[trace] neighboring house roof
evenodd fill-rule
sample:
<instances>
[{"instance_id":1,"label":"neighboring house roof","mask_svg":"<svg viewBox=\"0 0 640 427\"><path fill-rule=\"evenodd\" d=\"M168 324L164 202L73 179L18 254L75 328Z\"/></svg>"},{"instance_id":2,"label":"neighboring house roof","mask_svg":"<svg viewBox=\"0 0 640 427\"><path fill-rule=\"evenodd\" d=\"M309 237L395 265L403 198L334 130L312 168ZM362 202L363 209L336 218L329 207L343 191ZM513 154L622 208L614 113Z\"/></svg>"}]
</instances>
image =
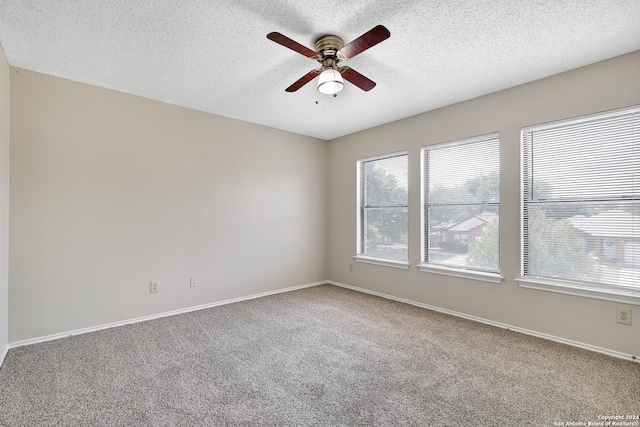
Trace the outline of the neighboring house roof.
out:
<instances>
[{"instance_id":1,"label":"neighboring house roof","mask_svg":"<svg viewBox=\"0 0 640 427\"><path fill-rule=\"evenodd\" d=\"M640 231L640 216L634 215L628 212L621 210L608 210L591 216L577 215L567 219L577 229L595 237L615 237L631 239L637 238Z\"/></svg>"},{"instance_id":2,"label":"neighboring house roof","mask_svg":"<svg viewBox=\"0 0 640 427\"><path fill-rule=\"evenodd\" d=\"M451 226L455 225L455 223L450 221L447 222L438 224L431 227L431 231L434 232L439 232L448 230Z\"/></svg>"},{"instance_id":3,"label":"neighboring house roof","mask_svg":"<svg viewBox=\"0 0 640 427\"><path fill-rule=\"evenodd\" d=\"M487 212L483 212L483 213L473 216L465 220L454 225L448 229L448 231L455 232L468 232L481 225L486 224L493 222L497 222L499 217L498 214Z\"/></svg>"},{"instance_id":4,"label":"neighboring house roof","mask_svg":"<svg viewBox=\"0 0 640 427\"><path fill-rule=\"evenodd\" d=\"M499 220L499 215L496 213L491 212L487 212L485 211L480 214L475 216L483 220L487 223L491 223L496 222Z\"/></svg>"}]
</instances>

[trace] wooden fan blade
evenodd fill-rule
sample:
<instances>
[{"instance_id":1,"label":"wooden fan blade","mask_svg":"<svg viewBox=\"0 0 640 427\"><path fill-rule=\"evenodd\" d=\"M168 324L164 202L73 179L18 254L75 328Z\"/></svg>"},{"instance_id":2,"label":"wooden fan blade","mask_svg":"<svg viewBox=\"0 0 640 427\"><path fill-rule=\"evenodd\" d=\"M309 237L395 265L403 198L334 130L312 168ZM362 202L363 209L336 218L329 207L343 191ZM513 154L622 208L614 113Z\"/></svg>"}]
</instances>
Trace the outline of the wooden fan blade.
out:
<instances>
[{"instance_id":1,"label":"wooden fan blade","mask_svg":"<svg viewBox=\"0 0 640 427\"><path fill-rule=\"evenodd\" d=\"M349 67L343 67L339 70L343 78L361 89L365 91L369 91L375 87L376 83L353 69Z\"/></svg>"},{"instance_id":2,"label":"wooden fan blade","mask_svg":"<svg viewBox=\"0 0 640 427\"><path fill-rule=\"evenodd\" d=\"M317 56L316 52L285 36L277 32L272 32L267 35L267 38L279 44L297 52L307 57L315 60Z\"/></svg>"},{"instance_id":3,"label":"wooden fan blade","mask_svg":"<svg viewBox=\"0 0 640 427\"><path fill-rule=\"evenodd\" d=\"M295 82L284 91L289 92L294 92L296 91L312 80L319 74L320 70L313 70L308 73Z\"/></svg>"},{"instance_id":4,"label":"wooden fan blade","mask_svg":"<svg viewBox=\"0 0 640 427\"><path fill-rule=\"evenodd\" d=\"M378 25L361 36L344 46L340 51L341 53L345 55L347 59L351 58L385 40L390 37L390 33L388 29L382 25Z\"/></svg>"}]
</instances>

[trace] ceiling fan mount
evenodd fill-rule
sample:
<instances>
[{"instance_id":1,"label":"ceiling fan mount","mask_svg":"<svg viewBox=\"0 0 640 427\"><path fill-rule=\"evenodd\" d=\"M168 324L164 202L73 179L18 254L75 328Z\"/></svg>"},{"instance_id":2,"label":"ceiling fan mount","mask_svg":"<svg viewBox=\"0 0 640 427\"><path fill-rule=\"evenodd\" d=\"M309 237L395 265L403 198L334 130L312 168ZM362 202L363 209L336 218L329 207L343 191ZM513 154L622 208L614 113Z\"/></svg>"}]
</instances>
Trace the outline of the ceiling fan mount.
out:
<instances>
[{"instance_id":1,"label":"ceiling fan mount","mask_svg":"<svg viewBox=\"0 0 640 427\"><path fill-rule=\"evenodd\" d=\"M315 43L315 51L277 32L268 33L267 38L318 62L322 65L320 69L315 69L310 71L286 89L287 92L295 92L316 77L320 76L318 83L318 90L322 93L334 95L344 87L343 78L363 90L368 91L374 88L376 83L348 66L338 66L339 62L349 59L370 48L390 37L390 31L382 25L379 25L347 44L339 37L335 35L326 35L319 38Z\"/></svg>"}]
</instances>

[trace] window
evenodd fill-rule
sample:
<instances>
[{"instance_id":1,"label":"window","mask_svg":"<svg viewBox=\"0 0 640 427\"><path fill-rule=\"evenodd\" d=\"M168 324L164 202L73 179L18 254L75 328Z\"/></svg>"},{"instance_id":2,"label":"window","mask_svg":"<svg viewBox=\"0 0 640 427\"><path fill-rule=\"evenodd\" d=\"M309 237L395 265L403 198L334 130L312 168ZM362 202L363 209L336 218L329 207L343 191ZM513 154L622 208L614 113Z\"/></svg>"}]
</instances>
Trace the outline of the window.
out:
<instances>
[{"instance_id":1,"label":"window","mask_svg":"<svg viewBox=\"0 0 640 427\"><path fill-rule=\"evenodd\" d=\"M423 271L466 277L500 283L502 278L499 273L499 200L500 194L499 137L497 133L427 147L423 148L423 263L419 267Z\"/></svg>"},{"instance_id":2,"label":"window","mask_svg":"<svg viewBox=\"0 0 640 427\"><path fill-rule=\"evenodd\" d=\"M407 243L408 225L408 158L407 153L403 152L372 159L358 161L359 201L358 228L358 250L357 261L369 262L403 268L408 268L408 247Z\"/></svg>"},{"instance_id":3,"label":"window","mask_svg":"<svg viewBox=\"0 0 640 427\"><path fill-rule=\"evenodd\" d=\"M522 230L523 255L522 278L518 279L522 286L632 303L640 304L640 106L587 117L522 129L523 161L523 205Z\"/></svg>"}]
</instances>

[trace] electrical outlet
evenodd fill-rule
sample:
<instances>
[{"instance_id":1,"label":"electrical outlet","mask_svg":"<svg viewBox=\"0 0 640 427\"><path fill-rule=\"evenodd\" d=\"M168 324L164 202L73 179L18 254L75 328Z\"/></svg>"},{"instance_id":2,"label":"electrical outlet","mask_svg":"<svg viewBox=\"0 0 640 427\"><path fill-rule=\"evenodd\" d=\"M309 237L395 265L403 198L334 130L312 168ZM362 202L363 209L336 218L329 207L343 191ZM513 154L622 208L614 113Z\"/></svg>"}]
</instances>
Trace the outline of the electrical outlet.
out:
<instances>
[{"instance_id":1,"label":"electrical outlet","mask_svg":"<svg viewBox=\"0 0 640 427\"><path fill-rule=\"evenodd\" d=\"M616 317L617 323L629 325L633 324L632 323L632 313L631 309L629 309L617 308L616 313Z\"/></svg>"},{"instance_id":2,"label":"electrical outlet","mask_svg":"<svg viewBox=\"0 0 640 427\"><path fill-rule=\"evenodd\" d=\"M190 287L196 287L197 285L197 277L195 276L191 276L190 279Z\"/></svg>"},{"instance_id":3,"label":"electrical outlet","mask_svg":"<svg viewBox=\"0 0 640 427\"><path fill-rule=\"evenodd\" d=\"M354 271L354 266L351 262L351 264L349 264L349 271L352 272Z\"/></svg>"},{"instance_id":4,"label":"electrical outlet","mask_svg":"<svg viewBox=\"0 0 640 427\"><path fill-rule=\"evenodd\" d=\"M157 281L151 281L150 283L150 287L149 292L152 293L157 293L159 290L159 282Z\"/></svg>"}]
</instances>

